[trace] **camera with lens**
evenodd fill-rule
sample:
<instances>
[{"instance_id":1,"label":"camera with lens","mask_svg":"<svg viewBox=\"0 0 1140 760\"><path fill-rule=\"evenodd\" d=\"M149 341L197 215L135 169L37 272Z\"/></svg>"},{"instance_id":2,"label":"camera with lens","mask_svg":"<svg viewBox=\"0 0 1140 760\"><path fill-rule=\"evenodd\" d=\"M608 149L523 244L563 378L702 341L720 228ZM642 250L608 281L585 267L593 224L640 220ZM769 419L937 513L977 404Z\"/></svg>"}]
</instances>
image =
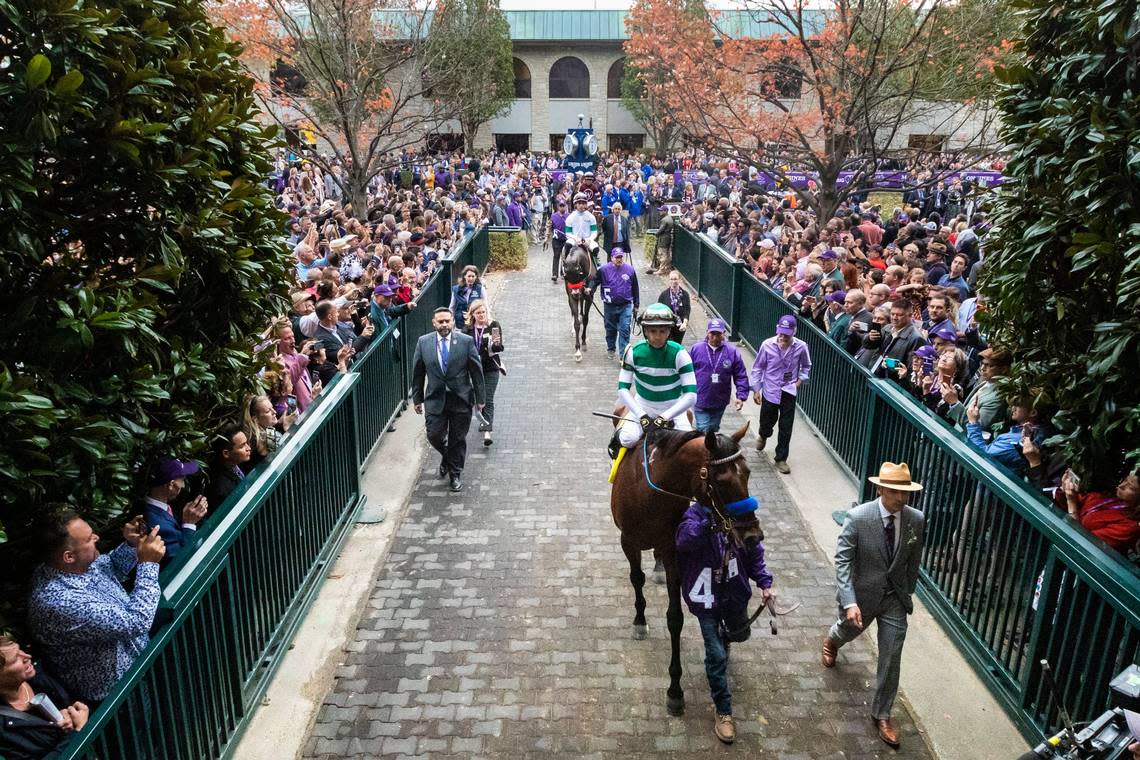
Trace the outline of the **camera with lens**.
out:
<instances>
[{"instance_id":1,"label":"camera with lens","mask_svg":"<svg viewBox=\"0 0 1140 760\"><path fill-rule=\"evenodd\" d=\"M1020 760L1130 760L1133 756L1127 747L1137 741L1129 725L1129 719L1140 724L1140 667L1134 664L1110 681L1112 707L1088 723L1073 725L1067 711L1059 702L1057 689L1047 662L1042 661L1043 671L1049 690L1058 701L1060 717L1064 726L1061 730L1018 758Z\"/></svg>"}]
</instances>

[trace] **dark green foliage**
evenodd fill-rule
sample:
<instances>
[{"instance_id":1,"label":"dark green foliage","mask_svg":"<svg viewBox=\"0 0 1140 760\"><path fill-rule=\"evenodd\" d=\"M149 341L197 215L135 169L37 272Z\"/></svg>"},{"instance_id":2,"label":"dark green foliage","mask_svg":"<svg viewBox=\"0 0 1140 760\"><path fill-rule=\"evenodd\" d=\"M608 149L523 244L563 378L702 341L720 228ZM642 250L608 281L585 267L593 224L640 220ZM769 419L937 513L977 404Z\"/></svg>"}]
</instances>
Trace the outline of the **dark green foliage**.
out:
<instances>
[{"instance_id":1,"label":"dark green foliage","mask_svg":"<svg viewBox=\"0 0 1140 760\"><path fill-rule=\"evenodd\" d=\"M242 395L256 386L254 347L272 314L285 311L286 261L282 245L283 220L261 180L267 176L271 132L257 124L250 84L241 74L236 49L207 19L201 3L191 0L120 2L105 0L0 0L0 274L4 295L0 307L0 417L4 422L0 453L0 524L11 540L24 535L44 503L69 502L98 524L124 509L135 495L138 464L157 450L187 457L202 453L219 420L236 415Z\"/></svg>"},{"instance_id":2,"label":"dark green foliage","mask_svg":"<svg viewBox=\"0 0 1140 760\"><path fill-rule=\"evenodd\" d=\"M1061 447L1075 469L1101 488L1111 483L1126 458L1135 466L1140 460L1140 212L1140 13L1135 0L1108 0L1099 4L1018 0L1025 21L1024 64L999 73L1006 86L1001 102L1004 113L1004 137L1015 150L1007 171L1017 182L1001 196L999 213L1000 241L987 255L982 288L992 302L985 322L993 340L1015 349L1014 384L1056 405Z\"/></svg>"}]
</instances>

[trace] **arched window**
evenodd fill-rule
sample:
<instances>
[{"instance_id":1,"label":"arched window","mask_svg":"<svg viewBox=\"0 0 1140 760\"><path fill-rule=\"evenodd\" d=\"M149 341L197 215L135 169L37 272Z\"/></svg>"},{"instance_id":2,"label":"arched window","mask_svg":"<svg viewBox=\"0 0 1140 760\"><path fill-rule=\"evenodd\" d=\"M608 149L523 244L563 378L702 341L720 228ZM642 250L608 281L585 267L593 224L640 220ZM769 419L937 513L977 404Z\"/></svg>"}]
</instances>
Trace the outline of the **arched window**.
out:
<instances>
[{"instance_id":1,"label":"arched window","mask_svg":"<svg viewBox=\"0 0 1140 760\"><path fill-rule=\"evenodd\" d=\"M574 57L564 57L555 62L551 68L549 78L549 98L557 98L589 99L589 71L585 63Z\"/></svg>"},{"instance_id":2,"label":"arched window","mask_svg":"<svg viewBox=\"0 0 1140 760\"><path fill-rule=\"evenodd\" d=\"M621 85L624 74L625 58L620 58L612 64L608 72L607 81L607 99L621 99Z\"/></svg>"},{"instance_id":3,"label":"arched window","mask_svg":"<svg viewBox=\"0 0 1140 760\"><path fill-rule=\"evenodd\" d=\"M531 74L529 68L524 62L517 58L513 58L514 84L514 94L516 98L527 99L531 98Z\"/></svg>"}]
</instances>

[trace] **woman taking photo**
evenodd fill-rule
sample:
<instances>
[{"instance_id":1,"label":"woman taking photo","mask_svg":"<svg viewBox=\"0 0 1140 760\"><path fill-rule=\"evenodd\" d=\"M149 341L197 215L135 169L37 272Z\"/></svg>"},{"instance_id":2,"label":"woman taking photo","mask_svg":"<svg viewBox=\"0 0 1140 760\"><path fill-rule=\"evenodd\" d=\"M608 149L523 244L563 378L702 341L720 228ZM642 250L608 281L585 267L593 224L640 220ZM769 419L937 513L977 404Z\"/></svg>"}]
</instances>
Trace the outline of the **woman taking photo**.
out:
<instances>
[{"instance_id":1,"label":"woman taking photo","mask_svg":"<svg viewBox=\"0 0 1140 760\"><path fill-rule=\"evenodd\" d=\"M668 276L669 287L664 290L659 297L658 302L668 305L677 318L677 325L672 328L669 339L679 344L683 341L691 311L691 303L690 296L681 284L681 276L677 270L672 270Z\"/></svg>"},{"instance_id":2,"label":"woman taking photo","mask_svg":"<svg viewBox=\"0 0 1140 760\"><path fill-rule=\"evenodd\" d=\"M495 407L494 400L500 377L507 374L500 357L504 349L500 324L491 319L487 302L482 299L476 299L470 303L467 311L465 332L472 337L479 352L483 370L486 402L482 412L487 424L480 424L479 430L484 433L484 445L489 446L493 443L492 436Z\"/></svg>"}]
</instances>

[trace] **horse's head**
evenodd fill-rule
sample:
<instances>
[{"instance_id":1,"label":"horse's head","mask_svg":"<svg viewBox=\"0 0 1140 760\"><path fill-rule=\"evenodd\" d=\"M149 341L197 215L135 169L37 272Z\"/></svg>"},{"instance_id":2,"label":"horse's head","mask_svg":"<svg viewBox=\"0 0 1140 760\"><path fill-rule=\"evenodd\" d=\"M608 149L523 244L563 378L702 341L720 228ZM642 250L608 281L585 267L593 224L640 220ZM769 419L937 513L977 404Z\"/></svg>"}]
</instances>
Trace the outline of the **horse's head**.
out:
<instances>
[{"instance_id":1,"label":"horse's head","mask_svg":"<svg viewBox=\"0 0 1140 760\"><path fill-rule=\"evenodd\" d=\"M708 432L703 439L706 461L697 467L692 486L692 492L701 503L711 506L726 517L734 505L744 505L749 498L749 484L750 470L739 444L750 427L748 421L731 436ZM747 530L750 525L759 526L754 514L744 514L734 519L737 525Z\"/></svg>"}]
</instances>

